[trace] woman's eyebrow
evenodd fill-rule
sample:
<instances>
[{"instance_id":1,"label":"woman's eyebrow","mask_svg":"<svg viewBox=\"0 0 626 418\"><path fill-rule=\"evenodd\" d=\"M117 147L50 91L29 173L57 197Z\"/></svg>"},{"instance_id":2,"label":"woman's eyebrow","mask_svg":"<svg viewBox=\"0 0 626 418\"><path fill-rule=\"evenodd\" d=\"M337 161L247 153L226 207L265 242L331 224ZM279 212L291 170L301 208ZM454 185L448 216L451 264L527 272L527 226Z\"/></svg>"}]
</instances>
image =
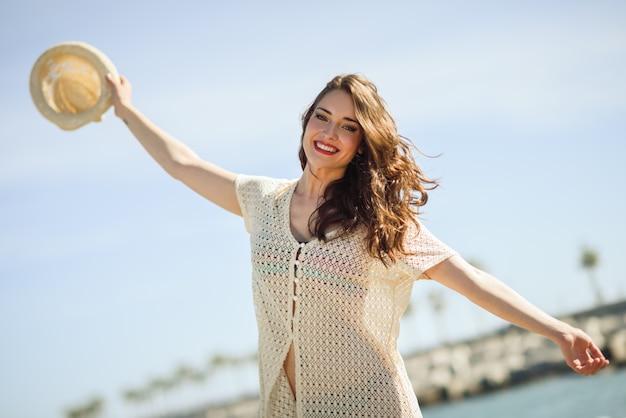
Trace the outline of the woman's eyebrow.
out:
<instances>
[{"instance_id":1,"label":"woman's eyebrow","mask_svg":"<svg viewBox=\"0 0 626 418\"><path fill-rule=\"evenodd\" d=\"M332 112L320 106L318 106L317 109L329 114L330 115L332 115ZM346 117L344 117L344 119L354 123L357 124L359 124L358 121L352 118Z\"/></svg>"}]
</instances>

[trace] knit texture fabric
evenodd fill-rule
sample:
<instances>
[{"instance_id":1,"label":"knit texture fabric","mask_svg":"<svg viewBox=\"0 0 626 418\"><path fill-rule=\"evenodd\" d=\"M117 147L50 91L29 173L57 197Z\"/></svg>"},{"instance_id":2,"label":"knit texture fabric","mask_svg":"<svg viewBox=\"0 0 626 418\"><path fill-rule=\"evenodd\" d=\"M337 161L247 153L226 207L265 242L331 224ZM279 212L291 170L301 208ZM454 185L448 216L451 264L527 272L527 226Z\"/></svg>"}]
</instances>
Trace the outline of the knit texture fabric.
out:
<instances>
[{"instance_id":1,"label":"knit texture fabric","mask_svg":"<svg viewBox=\"0 0 626 418\"><path fill-rule=\"evenodd\" d=\"M413 284L428 269L456 253L436 238L423 226L411 229L407 235L407 246L415 255L402 257L399 261L388 267L368 253L365 244L365 230L359 229L350 233L335 231L327 234L328 242L315 239L307 243L299 243L291 233L289 209L296 182L263 177L239 175L236 180L236 189L246 228L250 235L253 295L259 336L260 417L421 417L418 403L397 348L400 319L408 305ZM295 399L283 369L283 363L292 344L294 349L296 382Z\"/></svg>"}]
</instances>

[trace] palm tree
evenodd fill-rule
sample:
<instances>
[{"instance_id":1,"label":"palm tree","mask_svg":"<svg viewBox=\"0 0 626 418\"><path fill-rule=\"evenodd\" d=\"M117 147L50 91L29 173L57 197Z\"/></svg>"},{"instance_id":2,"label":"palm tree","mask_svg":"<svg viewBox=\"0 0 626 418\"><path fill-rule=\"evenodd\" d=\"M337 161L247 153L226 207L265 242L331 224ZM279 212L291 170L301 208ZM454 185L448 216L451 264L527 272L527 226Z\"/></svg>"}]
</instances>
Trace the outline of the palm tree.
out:
<instances>
[{"instance_id":1,"label":"palm tree","mask_svg":"<svg viewBox=\"0 0 626 418\"><path fill-rule=\"evenodd\" d=\"M156 405L160 404L155 412L158 414L165 414L167 411L167 396L171 390L175 385L173 380L164 378L154 378L149 383L149 387L150 393L156 397L161 397L160 403L158 400Z\"/></svg>"},{"instance_id":2,"label":"palm tree","mask_svg":"<svg viewBox=\"0 0 626 418\"><path fill-rule=\"evenodd\" d=\"M189 402L185 398L185 390L190 383L196 383L199 381L197 372L189 366L182 364L176 370L172 379L174 384L174 388L180 391L180 400L181 404L177 408L182 409L189 407ZM203 377L205 375L202 373Z\"/></svg>"},{"instance_id":3,"label":"palm tree","mask_svg":"<svg viewBox=\"0 0 626 418\"><path fill-rule=\"evenodd\" d=\"M130 404L133 404L136 413L130 415L138 416L140 415L139 410L141 404L145 404L148 400L149 394L147 390L137 389L128 389L123 392L123 396L125 401Z\"/></svg>"},{"instance_id":4,"label":"palm tree","mask_svg":"<svg viewBox=\"0 0 626 418\"><path fill-rule=\"evenodd\" d=\"M206 374L204 370L191 370L191 372L187 377L188 381L195 384L203 384L207 377L207 372Z\"/></svg>"},{"instance_id":5,"label":"palm tree","mask_svg":"<svg viewBox=\"0 0 626 418\"><path fill-rule=\"evenodd\" d=\"M586 247L582 250L580 262L583 269L588 271L590 282L595 295L595 301L597 305L601 305L605 302L597 279L596 272L599 257L597 252L590 248Z\"/></svg>"},{"instance_id":6,"label":"palm tree","mask_svg":"<svg viewBox=\"0 0 626 418\"><path fill-rule=\"evenodd\" d=\"M64 415L68 418L95 418L100 417L102 413L104 408L104 400L100 397L97 396L88 401L83 405L78 406L68 409Z\"/></svg>"},{"instance_id":7,"label":"palm tree","mask_svg":"<svg viewBox=\"0 0 626 418\"><path fill-rule=\"evenodd\" d=\"M224 355L219 353L212 356L209 361L207 373L211 374L219 369L235 365L239 362L237 359L228 355Z\"/></svg>"},{"instance_id":8,"label":"palm tree","mask_svg":"<svg viewBox=\"0 0 626 418\"><path fill-rule=\"evenodd\" d=\"M404 321L410 320L411 325L409 335L417 334L417 340L418 342L422 339L419 338L418 327L419 322L418 321L419 317L418 312L418 308L419 304L417 304L411 299L409 299L409 302L406 308L402 317ZM416 347L420 344L416 342L415 347Z\"/></svg>"},{"instance_id":9,"label":"palm tree","mask_svg":"<svg viewBox=\"0 0 626 418\"><path fill-rule=\"evenodd\" d=\"M202 369L191 369L186 377L186 382L190 385L196 388L196 389L203 385L208 377L208 373ZM190 402L200 404L202 400L203 396L201 392L195 391L197 392L195 397L193 396L190 397ZM193 391L191 394L193 395Z\"/></svg>"},{"instance_id":10,"label":"palm tree","mask_svg":"<svg viewBox=\"0 0 626 418\"><path fill-rule=\"evenodd\" d=\"M445 307L444 293L442 289L437 289L429 292L428 297L430 303L433 310L434 311L439 323L439 343L443 343L447 342L447 331L444 322L444 318L443 314L446 306Z\"/></svg>"}]
</instances>

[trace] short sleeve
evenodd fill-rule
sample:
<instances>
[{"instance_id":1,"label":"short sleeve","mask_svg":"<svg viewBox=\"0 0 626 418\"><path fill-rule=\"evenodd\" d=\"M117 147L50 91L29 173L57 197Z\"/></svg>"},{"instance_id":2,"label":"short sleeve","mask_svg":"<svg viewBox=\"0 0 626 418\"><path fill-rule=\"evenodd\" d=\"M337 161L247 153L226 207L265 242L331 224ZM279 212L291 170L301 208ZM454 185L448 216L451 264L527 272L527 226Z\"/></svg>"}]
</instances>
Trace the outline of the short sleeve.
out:
<instances>
[{"instance_id":1,"label":"short sleeve","mask_svg":"<svg viewBox=\"0 0 626 418\"><path fill-rule=\"evenodd\" d=\"M253 177L241 174L236 177L235 182L236 193L237 197L242 213L244 220L246 231L250 232L249 217L249 202L253 199L251 199L255 193L254 190Z\"/></svg>"},{"instance_id":2,"label":"short sleeve","mask_svg":"<svg viewBox=\"0 0 626 418\"><path fill-rule=\"evenodd\" d=\"M411 254L401 257L400 262L408 274L418 279L428 279L424 272L448 258L458 253L440 240L434 235L420 222L418 222L419 228L412 223L405 238L406 249Z\"/></svg>"},{"instance_id":3,"label":"short sleeve","mask_svg":"<svg viewBox=\"0 0 626 418\"><path fill-rule=\"evenodd\" d=\"M272 205L277 192L285 188L289 184L288 180L258 176L254 176L239 174L235 180L235 186L237 198L241 209L246 231L251 232L251 220L261 215L260 210L264 207Z\"/></svg>"}]
</instances>

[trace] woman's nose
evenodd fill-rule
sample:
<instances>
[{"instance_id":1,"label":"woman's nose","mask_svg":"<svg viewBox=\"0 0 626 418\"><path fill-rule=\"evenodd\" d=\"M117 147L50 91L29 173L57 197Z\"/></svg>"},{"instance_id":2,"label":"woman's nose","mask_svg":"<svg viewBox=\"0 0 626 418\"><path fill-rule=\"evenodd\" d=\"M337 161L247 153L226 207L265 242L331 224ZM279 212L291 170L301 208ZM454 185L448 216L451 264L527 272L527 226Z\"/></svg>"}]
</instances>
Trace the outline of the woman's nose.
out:
<instances>
[{"instance_id":1,"label":"woman's nose","mask_svg":"<svg viewBox=\"0 0 626 418\"><path fill-rule=\"evenodd\" d=\"M324 133L327 137L333 138L337 138L336 129L337 129L337 125L331 122L325 126Z\"/></svg>"}]
</instances>

